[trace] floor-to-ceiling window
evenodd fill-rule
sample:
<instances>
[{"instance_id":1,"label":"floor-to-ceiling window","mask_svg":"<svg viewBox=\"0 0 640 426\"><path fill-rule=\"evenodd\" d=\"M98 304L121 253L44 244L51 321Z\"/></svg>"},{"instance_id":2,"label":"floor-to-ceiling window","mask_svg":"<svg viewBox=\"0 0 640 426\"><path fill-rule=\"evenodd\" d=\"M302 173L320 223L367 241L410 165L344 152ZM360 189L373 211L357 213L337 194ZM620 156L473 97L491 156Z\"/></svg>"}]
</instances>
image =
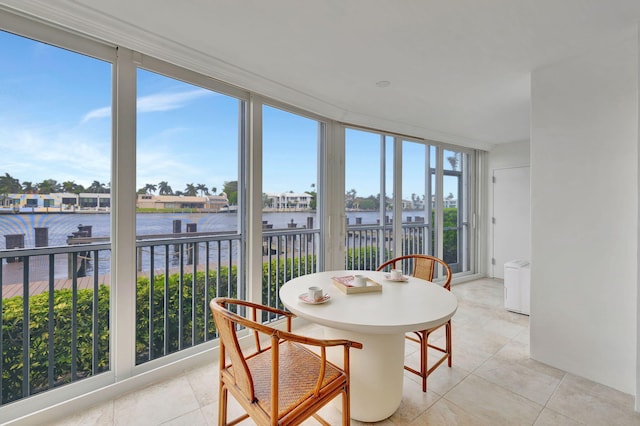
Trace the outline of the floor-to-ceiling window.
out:
<instances>
[{"instance_id":1,"label":"floor-to-ceiling window","mask_svg":"<svg viewBox=\"0 0 640 426\"><path fill-rule=\"evenodd\" d=\"M375 269L393 250L391 235L391 223L393 219L392 202L392 182L393 158L392 144L383 134L347 128L345 132L345 185L346 247L345 266L350 269Z\"/></svg>"},{"instance_id":2,"label":"floor-to-ceiling window","mask_svg":"<svg viewBox=\"0 0 640 426\"><path fill-rule=\"evenodd\" d=\"M373 269L384 260L400 255L419 253L432 255L445 259L455 273L471 272L470 256L472 235L469 228L470 202L470 152L451 150L426 141L410 140L374 132L347 128L345 134L345 204L347 227L345 263L347 268L360 269ZM394 198L394 188L401 188L400 200ZM396 143L400 145L399 151L393 149ZM395 157L395 152L401 152L399 158Z\"/></svg>"},{"instance_id":3,"label":"floor-to-ceiling window","mask_svg":"<svg viewBox=\"0 0 640 426\"><path fill-rule=\"evenodd\" d=\"M67 39L74 50L67 50L0 30L3 61L0 70L0 304L0 406L67 384L81 381L110 369L110 256L110 191L112 120L112 62L115 58L115 50L92 45L75 38ZM59 31L49 34L61 38Z\"/></svg>"},{"instance_id":4,"label":"floor-to-ceiling window","mask_svg":"<svg viewBox=\"0 0 640 426\"><path fill-rule=\"evenodd\" d=\"M242 232L243 227L241 205L240 166L244 101L205 87L140 68L137 72L137 134L136 141L137 177L136 228L137 250L136 361L142 363L192 346L217 337L207 303L215 296L243 297L244 275Z\"/></svg>"},{"instance_id":5,"label":"floor-to-ceiling window","mask_svg":"<svg viewBox=\"0 0 640 426\"><path fill-rule=\"evenodd\" d=\"M262 229L263 233L262 250L264 271L262 294L262 303L278 307L278 291L281 285L291 278L317 271L322 261L322 254L319 249L320 243L320 222L318 213L322 201L318 196L320 182L319 173L325 124L317 120L268 105L263 105L262 110Z\"/></svg>"}]
</instances>

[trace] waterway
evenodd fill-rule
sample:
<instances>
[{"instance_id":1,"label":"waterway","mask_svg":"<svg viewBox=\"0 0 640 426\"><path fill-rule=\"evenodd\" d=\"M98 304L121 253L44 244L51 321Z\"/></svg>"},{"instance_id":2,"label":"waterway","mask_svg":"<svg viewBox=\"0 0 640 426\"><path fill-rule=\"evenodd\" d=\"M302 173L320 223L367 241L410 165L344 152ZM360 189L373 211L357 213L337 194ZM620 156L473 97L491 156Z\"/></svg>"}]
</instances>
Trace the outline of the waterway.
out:
<instances>
[{"instance_id":1,"label":"waterway","mask_svg":"<svg viewBox=\"0 0 640 426\"><path fill-rule=\"evenodd\" d=\"M66 246L67 238L77 231L79 226L91 226L91 237L108 237L110 233L110 215L102 213L37 213L35 214L0 214L0 250L7 249L7 235L24 235L24 248L32 248L36 246L35 235L35 228L47 228L48 246ZM236 213L138 213L136 219L136 235L163 234L173 233L174 220L181 220L181 232L186 232L187 224L195 224L198 232L236 232L238 228L238 217ZM317 216L315 212L263 212L263 220L272 225L274 229L286 229L292 221L299 228L307 227L308 218L312 218L314 228L318 227ZM375 224L379 216L379 212L367 211L346 212L349 224ZM403 221L411 220L421 216L422 212L406 211L403 215Z\"/></svg>"}]
</instances>

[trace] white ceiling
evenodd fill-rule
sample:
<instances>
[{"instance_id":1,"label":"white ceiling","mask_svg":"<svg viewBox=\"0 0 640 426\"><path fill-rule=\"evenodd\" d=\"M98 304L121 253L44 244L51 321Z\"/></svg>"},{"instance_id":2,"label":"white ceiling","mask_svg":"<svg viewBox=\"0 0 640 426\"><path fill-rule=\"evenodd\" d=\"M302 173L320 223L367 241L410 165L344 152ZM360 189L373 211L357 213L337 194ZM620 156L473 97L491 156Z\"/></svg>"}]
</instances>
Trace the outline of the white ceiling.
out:
<instances>
[{"instance_id":1,"label":"white ceiling","mask_svg":"<svg viewBox=\"0 0 640 426\"><path fill-rule=\"evenodd\" d=\"M640 0L318 0L314 1L282 0L5 0L0 3L128 48L184 66L259 93L341 121L447 142L486 149L497 143L529 140L530 71L587 50L595 44L612 42L632 36L640 18ZM376 81L391 81L388 87L378 88Z\"/></svg>"}]
</instances>

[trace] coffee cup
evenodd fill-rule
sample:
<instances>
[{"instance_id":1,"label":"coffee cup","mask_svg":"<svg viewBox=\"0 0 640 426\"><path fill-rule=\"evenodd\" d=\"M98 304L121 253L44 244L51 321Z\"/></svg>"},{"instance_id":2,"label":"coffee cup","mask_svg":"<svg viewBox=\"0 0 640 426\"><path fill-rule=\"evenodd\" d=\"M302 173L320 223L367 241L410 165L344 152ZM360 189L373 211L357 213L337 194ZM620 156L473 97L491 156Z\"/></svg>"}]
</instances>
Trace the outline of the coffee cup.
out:
<instances>
[{"instance_id":1,"label":"coffee cup","mask_svg":"<svg viewBox=\"0 0 640 426\"><path fill-rule=\"evenodd\" d=\"M320 301L323 297L323 289L320 287L316 286L312 286L308 288L308 295L309 299L315 302Z\"/></svg>"},{"instance_id":2,"label":"coffee cup","mask_svg":"<svg viewBox=\"0 0 640 426\"><path fill-rule=\"evenodd\" d=\"M354 286L358 287L362 287L366 286L367 278L366 276L362 275L354 275L353 284Z\"/></svg>"},{"instance_id":3,"label":"coffee cup","mask_svg":"<svg viewBox=\"0 0 640 426\"><path fill-rule=\"evenodd\" d=\"M393 280L398 280L402 279L402 270L400 269L392 269L390 272L390 278Z\"/></svg>"}]
</instances>

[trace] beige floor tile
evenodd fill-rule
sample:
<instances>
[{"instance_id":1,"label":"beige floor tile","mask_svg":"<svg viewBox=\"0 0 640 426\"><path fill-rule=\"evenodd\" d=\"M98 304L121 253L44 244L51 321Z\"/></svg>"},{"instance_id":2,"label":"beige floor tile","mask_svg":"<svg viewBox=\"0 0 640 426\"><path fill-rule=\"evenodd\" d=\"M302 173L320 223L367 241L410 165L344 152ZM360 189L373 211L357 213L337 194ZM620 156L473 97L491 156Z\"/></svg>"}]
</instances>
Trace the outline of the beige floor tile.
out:
<instances>
[{"instance_id":1,"label":"beige floor tile","mask_svg":"<svg viewBox=\"0 0 640 426\"><path fill-rule=\"evenodd\" d=\"M208 405L217 401L218 397L219 382L218 377L218 364L213 362L210 365L194 369L186 372L185 375L192 389L200 407Z\"/></svg>"},{"instance_id":2,"label":"beige floor tile","mask_svg":"<svg viewBox=\"0 0 640 426\"><path fill-rule=\"evenodd\" d=\"M466 411L442 397L431 407L412 422L411 421L410 426L466 426L470 425L479 426L488 426L493 425L493 423Z\"/></svg>"},{"instance_id":3,"label":"beige floor tile","mask_svg":"<svg viewBox=\"0 0 640 426\"><path fill-rule=\"evenodd\" d=\"M60 420L54 423L49 424L53 426L80 426L89 425L104 426L113 424L114 417L114 405L113 401L108 401L108 402L88 409L82 412Z\"/></svg>"},{"instance_id":4,"label":"beige floor tile","mask_svg":"<svg viewBox=\"0 0 640 426\"><path fill-rule=\"evenodd\" d=\"M200 410L206 421L208 426L217 426L218 424L217 418L218 408L218 402L217 402L201 407Z\"/></svg>"},{"instance_id":5,"label":"beige floor tile","mask_svg":"<svg viewBox=\"0 0 640 426\"><path fill-rule=\"evenodd\" d=\"M201 409L197 409L193 411L188 413L166 422L162 423L162 426L208 426L208 422Z\"/></svg>"},{"instance_id":6,"label":"beige floor tile","mask_svg":"<svg viewBox=\"0 0 640 426\"><path fill-rule=\"evenodd\" d=\"M432 372L427 379L427 390L441 396L445 394L465 378L470 372L459 367L455 363L450 369L445 363ZM418 384L421 390L422 382L421 377L405 370L405 381L408 380L412 381Z\"/></svg>"},{"instance_id":7,"label":"beige floor tile","mask_svg":"<svg viewBox=\"0 0 640 426\"><path fill-rule=\"evenodd\" d=\"M438 400L440 396L429 390L422 392L422 385L411 380L403 380L403 391L402 400L399 409L388 419L395 425L406 425L419 416Z\"/></svg>"},{"instance_id":8,"label":"beige floor tile","mask_svg":"<svg viewBox=\"0 0 640 426\"><path fill-rule=\"evenodd\" d=\"M589 425L615 425L620 426L629 425L640 426L640 413L633 412L634 400L632 396L592 381L569 374L566 374L555 393L546 406L561 414Z\"/></svg>"},{"instance_id":9,"label":"beige floor tile","mask_svg":"<svg viewBox=\"0 0 640 426\"><path fill-rule=\"evenodd\" d=\"M475 375L471 374L444 396L444 398L485 421L495 425L532 425L544 406L538 404Z\"/></svg>"},{"instance_id":10,"label":"beige floor tile","mask_svg":"<svg viewBox=\"0 0 640 426\"><path fill-rule=\"evenodd\" d=\"M540 363L540 368L536 368L535 364L526 362L527 361L501 359L497 356L490 359L477 369L474 374L539 404L545 405L562 380L563 374L547 374L543 365Z\"/></svg>"},{"instance_id":11,"label":"beige floor tile","mask_svg":"<svg viewBox=\"0 0 640 426\"><path fill-rule=\"evenodd\" d=\"M548 408L545 408L540 415L533 426L578 426L584 424L579 422L554 411Z\"/></svg>"},{"instance_id":12,"label":"beige floor tile","mask_svg":"<svg viewBox=\"0 0 640 426\"><path fill-rule=\"evenodd\" d=\"M163 382L123 396L115 400L114 407L114 425L131 425L134 418L137 425L157 425L194 411L200 407L193 391L186 377L182 375L172 380Z\"/></svg>"}]
</instances>

